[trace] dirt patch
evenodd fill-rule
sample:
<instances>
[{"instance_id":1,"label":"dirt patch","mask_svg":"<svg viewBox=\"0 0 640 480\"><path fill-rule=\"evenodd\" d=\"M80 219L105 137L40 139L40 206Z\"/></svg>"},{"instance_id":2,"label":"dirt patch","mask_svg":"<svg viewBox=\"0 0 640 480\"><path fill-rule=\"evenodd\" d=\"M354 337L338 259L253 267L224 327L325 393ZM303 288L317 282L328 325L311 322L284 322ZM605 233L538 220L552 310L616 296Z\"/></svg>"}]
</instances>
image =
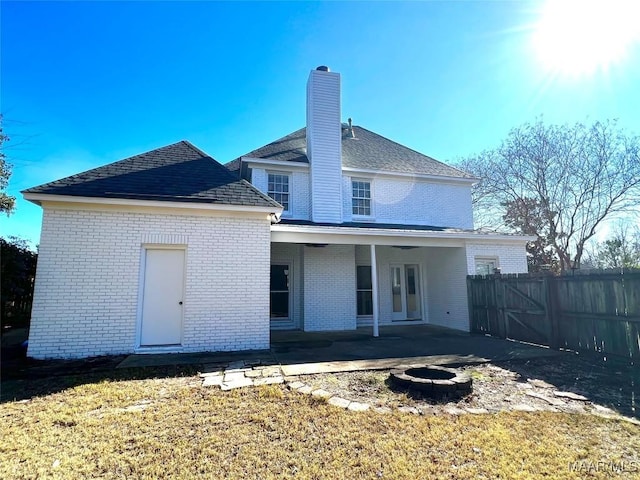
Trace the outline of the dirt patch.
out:
<instances>
[{"instance_id":1,"label":"dirt patch","mask_svg":"<svg viewBox=\"0 0 640 480\"><path fill-rule=\"evenodd\" d=\"M622 415L640 418L638 401L640 386L639 371L632 365L601 364L569 354L561 357L458 366L460 370L469 373L473 379L473 393L462 398L453 398L436 401L416 392L400 390L390 383L388 370L309 375L301 376L300 380L314 388L320 388L340 397L353 401L367 403L374 407L383 407L416 410L420 413L457 413L461 410L494 412L510 410L533 411L547 411L573 413L594 413L604 415Z\"/></svg>"}]
</instances>

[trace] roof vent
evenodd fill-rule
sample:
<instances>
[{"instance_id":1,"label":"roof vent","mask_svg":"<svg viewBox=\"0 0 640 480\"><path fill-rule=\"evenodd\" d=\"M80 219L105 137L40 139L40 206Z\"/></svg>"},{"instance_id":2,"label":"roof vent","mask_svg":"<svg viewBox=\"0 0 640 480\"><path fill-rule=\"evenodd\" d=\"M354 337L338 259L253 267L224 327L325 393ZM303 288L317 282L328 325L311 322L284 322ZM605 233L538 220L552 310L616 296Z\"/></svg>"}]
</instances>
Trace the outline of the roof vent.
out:
<instances>
[{"instance_id":1,"label":"roof vent","mask_svg":"<svg viewBox=\"0 0 640 480\"><path fill-rule=\"evenodd\" d=\"M318 71L330 72L330 70L328 66L320 65L322 66L319 66L315 69Z\"/></svg>"}]
</instances>

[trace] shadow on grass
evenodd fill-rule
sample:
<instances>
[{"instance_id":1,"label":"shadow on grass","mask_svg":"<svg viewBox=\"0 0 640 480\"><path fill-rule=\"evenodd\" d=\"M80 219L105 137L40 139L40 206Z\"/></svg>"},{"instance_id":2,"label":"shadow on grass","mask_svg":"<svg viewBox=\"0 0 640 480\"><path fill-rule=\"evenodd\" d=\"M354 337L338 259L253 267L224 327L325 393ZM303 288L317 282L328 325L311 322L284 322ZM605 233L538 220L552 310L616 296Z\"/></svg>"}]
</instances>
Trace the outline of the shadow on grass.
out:
<instances>
[{"instance_id":1,"label":"shadow on grass","mask_svg":"<svg viewBox=\"0 0 640 480\"><path fill-rule=\"evenodd\" d=\"M79 360L45 361L39 361L22 357L3 360L0 394L0 403L24 400L57 393L76 386L107 381L122 381L161 378L171 378L196 375L200 369L201 365L177 365L137 368L126 368L116 369L116 367L126 356L122 355L97 357Z\"/></svg>"}]
</instances>

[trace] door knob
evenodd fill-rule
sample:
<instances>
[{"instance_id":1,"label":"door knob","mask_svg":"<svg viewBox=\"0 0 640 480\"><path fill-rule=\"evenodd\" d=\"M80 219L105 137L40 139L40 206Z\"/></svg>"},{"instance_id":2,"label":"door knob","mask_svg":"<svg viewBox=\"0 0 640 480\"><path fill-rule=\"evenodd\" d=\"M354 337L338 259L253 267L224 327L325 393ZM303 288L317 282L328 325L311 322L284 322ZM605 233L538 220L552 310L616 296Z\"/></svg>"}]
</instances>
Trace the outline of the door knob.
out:
<instances>
[{"instance_id":1,"label":"door knob","mask_svg":"<svg viewBox=\"0 0 640 480\"><path fill-rule=\"evenodd\" d=\"M182 305L184 303L181 301L179 301L179 305Z\"/></svg>"}]
</instances>

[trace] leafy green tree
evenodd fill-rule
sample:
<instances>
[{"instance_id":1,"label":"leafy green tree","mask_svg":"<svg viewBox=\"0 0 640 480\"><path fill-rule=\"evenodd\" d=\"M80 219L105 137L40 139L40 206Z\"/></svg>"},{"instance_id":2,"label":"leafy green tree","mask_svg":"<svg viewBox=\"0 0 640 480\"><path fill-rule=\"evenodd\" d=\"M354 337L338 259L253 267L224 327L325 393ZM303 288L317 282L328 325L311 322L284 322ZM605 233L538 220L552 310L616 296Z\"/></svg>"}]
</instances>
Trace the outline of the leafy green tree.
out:
<instances>
[{"instance_id":1,"label":"leafy green tree","mask_svg":"<svg viewBox=\"0 0 640 480\"><path fill-rule=\"evenodd\" d=\"M621 212L625 212L640 206L640 137L629 134L617 126L616 121L596 122L591 125L548 125L539 120L513 129L498 148L465 159L460 166L481 179L474 192L474 207L477 213L476 226L530 234L538 237L537 253L552 251L561 271L580 266L587 245L602 224Z\"/></svg>"},{"instance_id":2,"label":"leafy green tree","mask_svg":"<svg viewBox=\"0 0 640 480\"><path fill-rule=\"evenodd\" d=\"M11 166L7 161L4 146L5 142L9 141L9 137L3 132L3 117L0 113L0 212L4 212L8 215L14 210L15 202L15 197L8 195L6 191L11 173Z\"/></svg>"},{"instance_id":3,"label":"leafy green tree","mask_svg":"<svg viewBox=\"0 0 640 480\"><path fill-rule=\"evenodd\" d=\"M539 201L535 199L527 198L523 198L504 203L505 212L503 216L503 220L506 226L523 235L536 236L535 240L527 243L526 247L528 268L529 272L552 271L557 272L559 269L559 263L549 238L539 232L544 232L544 210Z\"/></svg>"},{"instance_id":4,"label":"leafy green tree","mask_svg":"<svg viewBox=\"0 0 640 480\"><path fill-rule=\"evenodd\" d=\"M33 252L25 240L16 237L0 238L0 315L2 326L26 326L30 318L30 313L34 282L36 270L37 254Z\"/></svg>"}]
</instances>

